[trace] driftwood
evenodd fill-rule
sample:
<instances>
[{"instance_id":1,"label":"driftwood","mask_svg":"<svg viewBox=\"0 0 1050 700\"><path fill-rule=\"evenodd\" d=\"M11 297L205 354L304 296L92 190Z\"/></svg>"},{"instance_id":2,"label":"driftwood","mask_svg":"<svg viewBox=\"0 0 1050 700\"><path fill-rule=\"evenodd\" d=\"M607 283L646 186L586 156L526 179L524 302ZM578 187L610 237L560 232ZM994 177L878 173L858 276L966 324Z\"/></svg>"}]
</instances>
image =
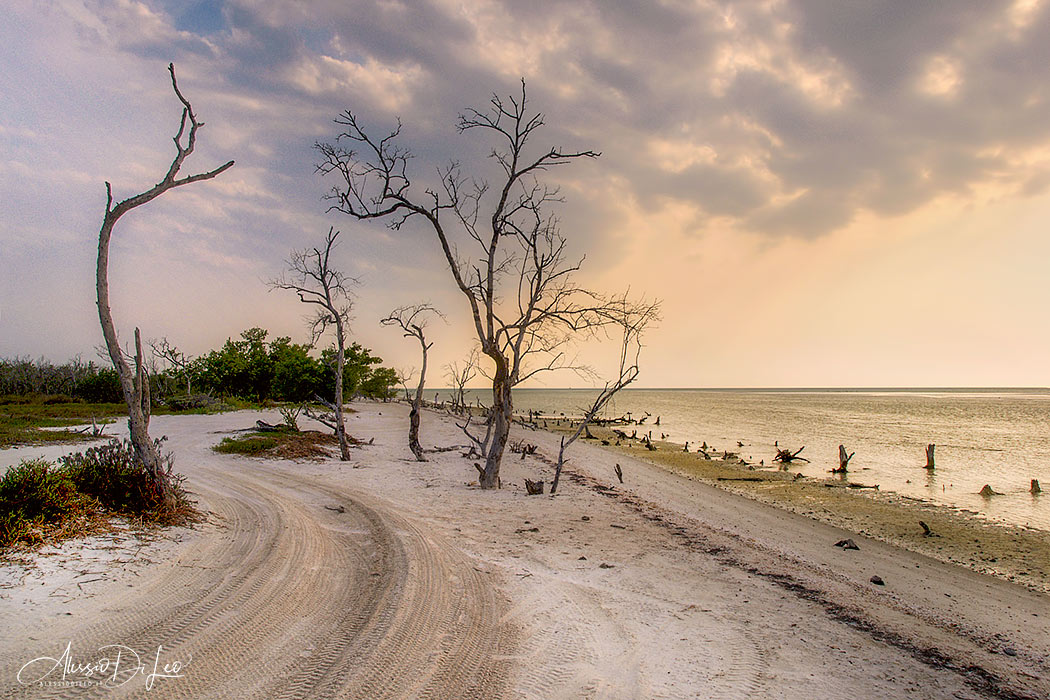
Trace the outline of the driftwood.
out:
<instances>
[{"instance_id":1,"label":"driftwood","mask_svg":"<svg viewBox=\"0 0 1050 700\"><path fill-rule=\"evenodd\" d=\"M760 482L766 480L761 477L718 477L716 481L732 481L755 482Z\"/></svg>"},{"instance_id":2,"label":"driftwood","mask_svg":"<svg viewBox=\"0 0 1050 700\"><path fill-rule=\"evenodd\" d=\"M851 539L845 539L839 541L834 544L834 546L850 550L860 550L859 546Z\"/></svg>"},{"instance_id":3,"label":"driftwood","mask_svg":"<svg viewBox=\"0 0 1050 700\"><path fill-rule=\"evenodd\" d=\"M858 483L825 483L824 486L830 488L839 488L862 489L866 489L879 490L879 485L866 485Z\"/></svg>"},{"instance_id":4,"label":"driftwood","mask_svg":"<svg viewBox=\"0 0 1050 700\"><path fill-rule=\"evenodd\" d=\"M926 448L926 462L925 469L935 469L935 444L928 444Z\"/></svg>"},{"instance_id":5,"label":"driftwood","mask_svg":"<svg viewBox=\"0 0 1050 700\"><path fill-rule=\"evenodd\" d=\"M527 495L542 495L544 492L544 481L533 481L529 479L524 480Z\"/></svg>"},{"instance_id":6,"label":"driftwood","mask_svg":"<svg viewBox=\"0 0 1050 700\"><path fill-rule=\"evenodd\" d=\"M623 475L621 466L617 463L614 468L614 471L618 479L621 484L623 483Z\"/></svg>"},{"instance_id":7,"label":"driftwood","mask_svg":"<svg viewBox=\"0 0 1050 700\"><path fill-rule=\"evenodd\" d=\"M1041 493L1041 488L1038 479L1032 479L1030 483L1030 494L1036 495Z\"/></svg>"},{"instance_id":8,"label":"driftwood","mask_svg":"<svg viewBox=\"0 0 1050 700\"><path fill-rule=\"evenodd\" d=\"M846 473L848 468L848 464L856 452L847 454L846 449L843 445L840 444L839 449L839 468L831 470L834 473Z\"/></svg>"},{"instance_id":9,"label":"driftwood","mask_svg":"<svg viewBox=\"0 0 1050 700\"><path fill-rule=\"evenodd\" d=\"M285 426L268 423L262 420L256 420L256 429L261 432L280 432L286 429Z\"/></svg>"},{"instance_id":10,"label":"driftwood","mask_svg":"<svg viewBox=\"0 0 1050 700\"><path fill-rule=\"evenodd\" d=\"M933 533L931 529L925 522L920 520L919 525L923 528L924 532L924 536L927 537L933 536Z\"/></svg>"},{"instance_id":11,"label":"driftwood","mask_svg":"<svg viewBox=\"0 0 1050 700\"><path fill-rule=\"evenodd\" d=\"M805 449L805 445L793 453L788 449L779 449L778 447L777 453L773 460L774 462L789 463L795 460L809 462L807 458L800 457L799 454Z\"/></svg>"}]
</instances>

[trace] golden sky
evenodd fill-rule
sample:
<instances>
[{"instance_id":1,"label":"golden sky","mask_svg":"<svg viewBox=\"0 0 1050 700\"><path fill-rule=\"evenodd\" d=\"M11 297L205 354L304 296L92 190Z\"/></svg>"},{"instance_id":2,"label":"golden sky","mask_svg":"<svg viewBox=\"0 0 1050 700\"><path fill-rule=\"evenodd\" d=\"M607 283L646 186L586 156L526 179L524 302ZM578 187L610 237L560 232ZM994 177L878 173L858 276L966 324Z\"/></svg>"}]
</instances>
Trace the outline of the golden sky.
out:
<instances>
[{"instance_id":1,"label":"golden sky","mask_svg":"<svg viewBox=\"0 0 1050 700\"><path fill-rule=\"evenodd\" d=\"M171 60L205 127L189 170L205 170L233 157L238 165L215 181L181 189L121 220L114 239L111 276L115 317L126 338L135 324L195 355L254 325L305 342L304 308L291 296L266 291L291 249L316 244L331 225L344 231L337 259L348 274L361 278L352 335L399 368L417 364L416 347L377 321L397 305L428 300L447 313L449 324L433 324L433 368L463 357L471 345L465 303L454 287L433 235L421 226L395 232L324 211L329 183L316 173L314 143L335 138L334 117L349 107L378 132L401 120L420 185L451 158L481 179L494 176L488 142L453 129L458 113L527 82L531 104L547 116L537 144L602 151L602 158L561 168L547 175L566 198L557 210L574 254L587 257L580 277L601 292L630 291L663 301L663 322L648 335L640 386L1050 386L1050 283L1043 269L1050 256L1050 9L1040 0L956 0L952 2L797 0L681 2L313 1L12 0L0 14L0 356L92 357L101 338L93 298L94 255L108 179L119 198L147 189L168 165L179 112L164 67ZM600 369L616 348L590 344L580 351ZM550 375L546 386L580 385L578 377Z\"/></svg>"}]
</instances>

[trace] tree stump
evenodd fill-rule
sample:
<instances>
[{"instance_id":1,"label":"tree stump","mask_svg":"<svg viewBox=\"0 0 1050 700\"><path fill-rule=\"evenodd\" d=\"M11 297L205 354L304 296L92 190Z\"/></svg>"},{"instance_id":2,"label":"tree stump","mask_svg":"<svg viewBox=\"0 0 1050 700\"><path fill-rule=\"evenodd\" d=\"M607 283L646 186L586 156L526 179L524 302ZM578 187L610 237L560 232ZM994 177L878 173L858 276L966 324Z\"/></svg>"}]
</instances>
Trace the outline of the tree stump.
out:
<instances>
[{"instance_id":1,"label":"tree stump","mask_svg":"<svg viewBox=\"0 0 1050 700\"><path fill-rule=\"evenodd\" d=\"M1002 495L992 489L989 484L985 484L982 488L978 493L982 496L987 498L995 495Z\"/></svg>"},{"instance_id":2,"label":"tree stump","mask_svg":"<svg viewBox=\"0 0 1050 700\"><path fill-rule=\"evenodd\" d=\"M935 444L928 444L926 448L926 462L925 469L935 469L935 458L934 454L935 450Z\"/></svg>"},{"instance_id":3,"label":"tree stump","mask_svg":"<svg viewBox=\"0 0 1050 700\"><path fill-rule=\"evenodd\" d=\"M856 452L847 454L846 449L843 445L840 444L839 449L839 467L832 470L832 473L847 473L848 463L854 455Z\"/></svg>"},{"instance_id":4,"label":"tree stump","mask_svg":"<svg viewBox=\"0 0 1050 700\"><path fill-rule=\"evenodd\" d=\"M1032 479L1030 485L1030 493L1034 495L1041 493L1041 488L1038 479Z\"/></svg>"},{"instance_id":5,"label":"tree stump","mask_svg":"<svg viewBox=\"0 0 1050 700\"><path fill-rule=\"evenodd\" d=\"M525 478L526 495L542 495L544 491L544 481L533 481Z\"/></svg>"}]
</instances>

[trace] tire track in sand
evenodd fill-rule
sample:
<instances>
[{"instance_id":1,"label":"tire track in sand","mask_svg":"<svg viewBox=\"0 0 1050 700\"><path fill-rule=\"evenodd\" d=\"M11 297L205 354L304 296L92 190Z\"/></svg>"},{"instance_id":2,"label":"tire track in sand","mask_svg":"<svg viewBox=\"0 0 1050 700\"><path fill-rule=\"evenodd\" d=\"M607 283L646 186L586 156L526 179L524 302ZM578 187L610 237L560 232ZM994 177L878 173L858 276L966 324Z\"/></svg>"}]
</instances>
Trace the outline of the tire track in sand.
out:
<instances>
[{"instance_id":1,"label":"tire track in sand","mask_svg":"<svg viewBox=\"0 0 1050 700\"><path fill-rule=\"evenodd\" d=\"M35 622L16 652L6 652L0 667L5 684L0 697L108 698L142 696L146 679L140 674L121 687L32 688L20 685L14 677L23 662L40 655L58 655L57 642L69 639L79 659L97 658L99 646L121 643L147 656L150 670L157 645L163 645L162 661L191 658L181 678L158 679L149 696L161 698L397 698L486 698L503 696L509 670L505 657L512 642L510 627L499 622L504 605L491 580L480 575L465 556L377 502L249 460L219 458L198 449L189 483L223 525L181 555L176 565L148 569L133 589L105 603L106 609L86 619ZM322 507L339 503L346 511L338 514Z\"/></svg>"}]
</instances>

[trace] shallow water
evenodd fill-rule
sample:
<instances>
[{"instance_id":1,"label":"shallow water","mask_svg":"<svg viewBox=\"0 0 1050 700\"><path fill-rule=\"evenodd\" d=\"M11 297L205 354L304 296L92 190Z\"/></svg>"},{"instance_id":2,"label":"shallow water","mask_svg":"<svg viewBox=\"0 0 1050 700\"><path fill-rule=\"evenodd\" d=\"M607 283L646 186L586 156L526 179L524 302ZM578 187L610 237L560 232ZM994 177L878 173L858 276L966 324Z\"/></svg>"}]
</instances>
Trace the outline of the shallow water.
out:
<instances>
[{"instance_id":1,"label":"shallow water","mask_svg":"<svg viewBox=\"0 0 1050 700\"><path fill-rule=\"evenodd\" d=\"M635 418L651 413L643 427L657 438L689 444L692 451L704 441L721 451L737 452L750 462L770 464L776 453L775 443L793 450L806 446L801 455L813 461L792 468L807 476L823 478L838 465L838 444L856 453L850 464L849 480L865 484L878 484L882 490L974 511L994 520L1050 531L1050 389L930 390L629 390L622 391L606 415L616 417L630 411ZM593 390L518 389L515 393L515 412L532 410L578 416L597 393ZM936 470L928 473L925 466L925 445L936 443ZM1047 493L1039 497L1029 494L1030 479L1039 479ZM1002 495L986 498L977 494L986 483ZM475 390L469 397L485 401L489 393Z\"/></svg>"}]
</instances>

